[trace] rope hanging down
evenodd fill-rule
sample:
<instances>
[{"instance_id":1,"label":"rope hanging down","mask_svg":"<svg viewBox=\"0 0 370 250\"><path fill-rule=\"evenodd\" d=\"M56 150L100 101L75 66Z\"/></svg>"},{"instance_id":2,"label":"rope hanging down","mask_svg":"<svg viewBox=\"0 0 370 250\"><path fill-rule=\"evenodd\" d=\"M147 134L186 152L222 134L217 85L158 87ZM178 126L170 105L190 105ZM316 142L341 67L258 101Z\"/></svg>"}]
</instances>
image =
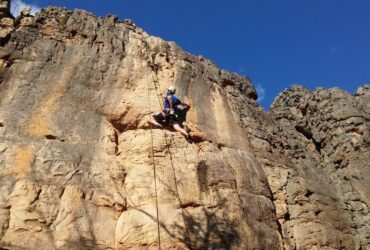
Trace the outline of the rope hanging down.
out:
<instances>
[{"instance_id":1,"label":"rope hanging down","mask_svg":"<svg viewBox=\"0 0 370 250\"><path fill-rule=\"evenodd\" d=\"M151 124L150 123L151 142L151 152L153 169L154 181L155 190L156 210L157 224L158 244L158 249L160 250L161 248L160 228L159 219L158 197L157 192L157 185L156 170L156 166L154 156L154 149L153 130L153 125ZM148 103L149 117L151 114L151 107L150 96L149 83L149 79L147 76L147 87Z\"/></svg>"},{"instance_id":2,"label":"rope hanging down","mask_svg":"<svg viewBox=\"0 0 370 250\"><path fill-rule=\"evenodd\" d=\"M182 207L182 201L181 201L177 185L177 180L174 166L173 161L173 159L170 147L171 140L169 141L167 137L168 137L166 131L164 131L164 135L166 147L168 151L170 157L170 161L172 169L174 179L175 183L175 187L178 199L180 204L182 217L185 219L184 211ZM160 91L160 85L158 84L159 86L157 86L158 81L154 78L152 71L151 70L151 76L154 86L159 105L162 111L163 107L160 96L161 95ZM187 243L190 239L190 237L188 228L185 222L186 239ZM152 126L153 126L151 123L152 147L152 155L153 165L154 163L154 156L153 143ZM148 100L150 104L149 88L148 89ZM151 65L152 70L156 72L155 68ZM157 207L157 213L158 211L158 205ZM158 220L158 216L157 214L157 218ZM159 89L159 94L158 92ZM186 154L185 157L186 159ZM156 181L155 184L156 186Z\"/></svg>"},{"instance_id":3,"label":"rope hanging down","mask_svg":"<svg viewBox=\"0 0 370 250\"><path fill-rule=\"evenodd\" d=\"M161 110L163 110L163 107L160 96L161 95L161 91L159 83L157 87L158 80L155 79L153 75L153 71L156 72L157 72L157 69L152 65L150 65L150 66L152 70L150 74L151 74L151 77L153 81L154 86L156 93L157 99ZM159 89L159 94L158 92Z\"/></svg>"}]
</instances>

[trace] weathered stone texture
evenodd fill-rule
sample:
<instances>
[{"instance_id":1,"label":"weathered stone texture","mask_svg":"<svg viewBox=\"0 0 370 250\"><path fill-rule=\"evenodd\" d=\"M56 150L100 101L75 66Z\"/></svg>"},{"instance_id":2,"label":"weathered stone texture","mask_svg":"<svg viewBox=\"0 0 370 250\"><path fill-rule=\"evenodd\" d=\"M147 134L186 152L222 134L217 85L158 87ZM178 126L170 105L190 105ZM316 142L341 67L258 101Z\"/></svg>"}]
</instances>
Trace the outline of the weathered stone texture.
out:
<instances>
[{"instance_id":1,"label":"weathered stone texture","mask_svg":"<svg viewBox=\"0 0 370 250\"><path fill-rule=\"evenodd\" d=\"M248 79L219 69L216 65L200 56L193 56L183 51L175 44L148 35L129 20L121 22L114 15L99 19L86 11L49 7L33 17L24 15L9 25L10 29L1 37L0 62L0 247L15 249L156 249L158 245L158 224L162 249L356 249L369 247L369 185L366 179L369 174L369 85L360 88L354 96L337 89L309 91L297 86L282 93L273 104L271 113L267 113L256 104L257 93ZM180 98L189 101L193 107L184 111L187 127L200 136L196 143L190 144L180 135L170 130L150 129L147 123L150 114L160 109L161 91L172 84L176 84Z\"/></svg>"},{"instance_id":2,"label":"weathered stone texture","mask_svg":"<svg viewBox=\"0 0 370 250\"><path fill-rule=\"evenodd\" d=\"M288 139L289 147L293 147L294 154L289 158L297 162L295 168L302 172L305 180L297 180L290 170L291 177L284 181L286 189L284 191L288 197L287 204L283 206L289 214L289 218L283 220L289 235L295 235L295 231L300 232L300 237L312 247L323 248L366 249L370 247L370 222L369 203L370 187L367 177L370 173L370 138L369 134L370 118L368 111L369 95L369 87L366 85L358 90L354 96L337 88L329 89L318 89L313 92L299 86L295 86L291 89L285 91L277 97L271 107L273 117L278 120L278 126L290 127L301 134L301 141L305 142L313 152L301 151L300 143L292 138ZM305 217L307 222L298 224L294 221L299 214L300 220ZM278 180L278 188L285 187ZM284 145L278 149L286 149ZM310 235L315 235L314 241ZM313 231L312 224L316 224ZM296 245L300 246L296 240Z\"/></svg>"},{"instance_id":3,"label":"weathered stone texture","mask_svg":"<svg viewBox=\"0 0 370 250\"><path fill-rule=\"evenodd\" d=\"M0 0L0 18L9 17L10 15L10 4L11 4L10 0Z\"/></svg>"},{"instance_id":4,"label":"weathered stone texture","mask_svg":"<svg viewBox=\"0 0 370 250\"><path fill-rule=\"evenodd\" d=\"M12 16L10 13L10 1L6 0L0 0L0 44L3 44L6 40L9 35L13 30L14 26L14 21ZM0 73L4 65L4 60L0 60Z\"/></svg>"}]
</instances>

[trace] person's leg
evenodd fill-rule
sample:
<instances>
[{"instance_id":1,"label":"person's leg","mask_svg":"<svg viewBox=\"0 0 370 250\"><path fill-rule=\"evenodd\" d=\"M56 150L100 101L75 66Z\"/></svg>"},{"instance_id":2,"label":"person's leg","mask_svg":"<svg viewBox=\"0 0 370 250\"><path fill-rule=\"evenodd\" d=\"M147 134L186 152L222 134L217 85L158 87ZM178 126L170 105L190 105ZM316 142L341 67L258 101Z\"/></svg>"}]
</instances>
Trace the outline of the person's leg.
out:
<instances>
[{"instance_id":1,"label":"person's leg","mask_svg":"<svg viewBox=\"0 0 370 250\"><path fill-rule=\"evenodd\" d=\"M179 132L187 138L189 137L189 134L188 133L185 129L181 128L179 124L174 124L173 127L175 130Z\"/></svg>"},{"instance_id":2,"label":"person's leg","mask_svg":"<svg viewBox=\"0 0 370 250\"><path fill-rule=\"evenodd\" d=\"M158 127L164 127L159 123L152 117L149 121L149 123L150 123Z\"/></svg>"},{"instance_id":3,"label":"person's leg","mask_svg":"<svg viewBox=\"0 0 370 250\"><path fill-rule=\"evenodd\" d=\"M148 122L158 127L161 127L162 129L163 125L158 122L161 120L163 120L163 115L160 113L162 112L155 114L151 116L151 118Z\"/></svg>"}]
</instances>

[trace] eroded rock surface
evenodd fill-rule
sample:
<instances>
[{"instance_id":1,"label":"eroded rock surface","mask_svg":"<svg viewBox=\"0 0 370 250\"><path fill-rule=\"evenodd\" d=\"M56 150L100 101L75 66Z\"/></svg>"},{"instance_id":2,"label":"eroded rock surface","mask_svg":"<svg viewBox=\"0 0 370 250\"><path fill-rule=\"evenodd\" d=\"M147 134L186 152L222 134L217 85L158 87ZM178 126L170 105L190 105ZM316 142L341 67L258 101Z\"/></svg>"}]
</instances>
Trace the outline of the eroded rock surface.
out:
<instances>
[{"instance_id":1,"label":"eroded rock surface","mask_svg":"<svg viewBox=\"0 0 370 250\"><path fill-rule=\"evenodd\" d=\"M16 249L157 249L159 243L162 249L361 249L369 248L369 177L369 85L360 88L354 96L337 89L309 91L299 86L282 93L273 104L271 113L267 113L256 104L257 93L247 78L221 70L209 60L186 53L175 44L147 34L129 20L119 21L114 15L99 19L86 11L49 7L34 16L24 15L16 20L5 17L1 19L8 27L0 39L0 248ZM187 127L200 136L196 143L190 144L180 135L170 130L151 129L146 122L151 114L160 109L162 99L161 92L171 84L176 84L180 98L189 101L193 107L184 112Z\"/></svg>"},{"instance_id":2,"label":"eroded rock surface","mask_svg":"<svg viewBox=\"0 0 370 250\"><path fill-rule=\"evenodd\" d=\"M10 0L1 0L0 3L0 18L9 17L11 15L10 12L10 4L11 4Z\"/></svg>"},{"instance_id":3,"label":"eroded rock surface","mask_svg":"<svg viewBox=\"0 0 370 250\"><path fill-rule=\"evenodd\" d=\"M283 206L289 215L289 219L285 229L293 235L297 232L304 233L301 237L312 247L312 243L318 248L330 247L336 249L370 249L370 217L369 208L370 186L367 179L370 173L370 134L369 98L370 92L369 85L364 85L353 95L337 88L327 89L318 89L313 92L299 86L295 86L291 89L285 91L277 97L271 107L273 117L279 122L280 126L289 127L301 134L302 140L313 150L309 154L298 146L296 141L290 138L287 145L278 148L296 153L291 156L291 160L295 161L296 169L304 174L299 177L293 177L296 173L291 172L285 186L288 199ZM298 247L302 245L295 240ZM297 219L302 223L296 223ZM304 176L304 180L299 179Z\"/></svg>"}]
</instances>

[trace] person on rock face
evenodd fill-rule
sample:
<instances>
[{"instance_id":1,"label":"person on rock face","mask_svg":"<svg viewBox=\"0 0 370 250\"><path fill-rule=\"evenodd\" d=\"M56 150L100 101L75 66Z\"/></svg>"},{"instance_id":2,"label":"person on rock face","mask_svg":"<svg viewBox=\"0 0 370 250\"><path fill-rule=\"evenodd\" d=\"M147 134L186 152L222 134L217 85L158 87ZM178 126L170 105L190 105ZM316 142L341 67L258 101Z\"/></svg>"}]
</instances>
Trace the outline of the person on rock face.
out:
<instances>
[{"instance_id":1,"label":"person on rock face","mask_svg":"<svg viewBox=\"0 0 370 250\"><path fill-rule=\"evenodd\" d=\"M190 104L183 102L177 97L175 96L176 88L176 87L172 85L167 90L167 92L164 97L164 107L162 111L158 112L151 116L150 123L158 127L163 128L164 125L168 125L185 136L188 141L190 141L191 140L190 135L188 132L179 125L178 117L176 113L178 109L177 108L178 104L179 105L185 106L190 108Z\"/></svg>"}]
</instances>

